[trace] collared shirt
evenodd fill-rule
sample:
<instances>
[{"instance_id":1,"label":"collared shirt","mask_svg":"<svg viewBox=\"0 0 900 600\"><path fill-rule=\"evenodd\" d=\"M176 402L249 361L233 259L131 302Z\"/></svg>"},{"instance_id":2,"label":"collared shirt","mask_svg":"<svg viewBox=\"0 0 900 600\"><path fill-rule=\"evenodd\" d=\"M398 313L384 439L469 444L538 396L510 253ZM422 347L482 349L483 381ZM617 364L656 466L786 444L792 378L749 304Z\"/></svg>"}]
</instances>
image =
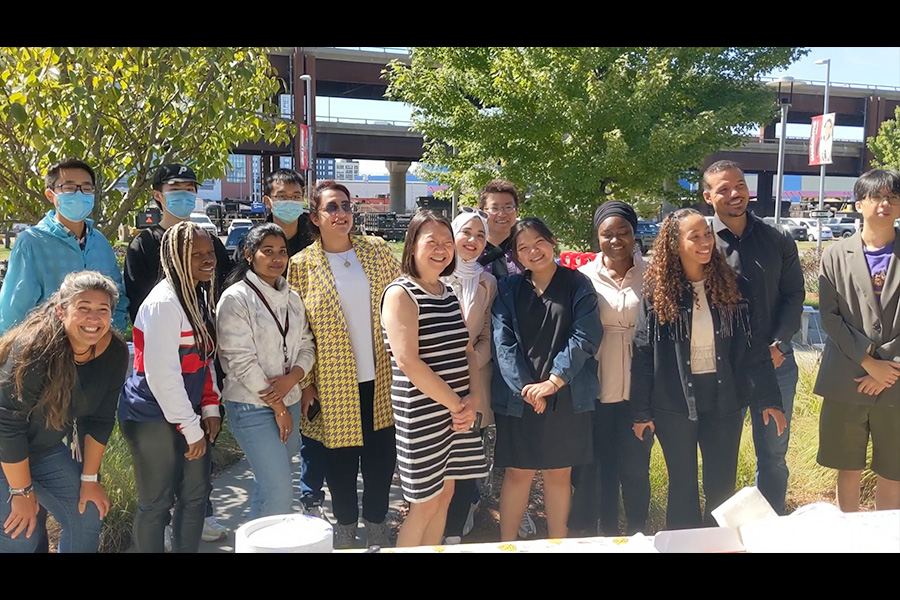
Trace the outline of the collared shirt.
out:
<instances>
[{"instance_id":1,"label":"collared shirt","mask_svg":"<svg viewBox=\"0 0 900 600\"><path fill-rule=\"evenodd\" d=\"M748 212L746 226L740 238L731 232L717 216L713 218L713 230L715 234L717 247L724 255L727 261L740 275L741 290L750 302L752 341L768 345L774 342L789 342L800 328L805 296L805 285L796 244L790 236L765 223L757 216Z\"/></svg>"},{"instance_id":2,"label":"collared shirt","mask_svg":"<svg viewBox=\"0 0 900 600\"><path fill-rule=\"evenodd\" d=\"M602 254L598 254L594 260L577 269L588 276L598 297L599 315L603 330L603 336L596 358L599 364L598 375L600 383L600 400L604 403L620 402L629 399L631 383L632 344L635 325L642 298L643 273L648 265L638 253L634 258L634 265L626 274L621 283L616 281L603 263Z\"/></svg>"}]
</instances>

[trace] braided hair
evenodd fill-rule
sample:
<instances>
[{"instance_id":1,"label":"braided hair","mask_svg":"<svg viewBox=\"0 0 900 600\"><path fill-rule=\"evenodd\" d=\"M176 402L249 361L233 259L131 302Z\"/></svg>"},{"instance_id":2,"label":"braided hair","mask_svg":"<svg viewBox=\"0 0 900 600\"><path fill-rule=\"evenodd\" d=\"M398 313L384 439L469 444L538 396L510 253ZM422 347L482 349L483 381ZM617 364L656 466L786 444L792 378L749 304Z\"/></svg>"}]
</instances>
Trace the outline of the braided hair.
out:
<instances>
[{"instance_id":1,"label":"braided hair","mask_svg":"<svg viewBox=\"0 0 900 600\"><path fill-rule=\"evenodd\" d=\"M215 272L210 282L196 282L191 274L191 259L195 236L208 235L203 229L189 221L183 221L167 229L163 236L161 244L161 263L166 278L172 287L191 324L195 338L195 343L205 358L215 354L216 345L214 325L216 300L215 293Z\"/></svg>"}]
</instances>

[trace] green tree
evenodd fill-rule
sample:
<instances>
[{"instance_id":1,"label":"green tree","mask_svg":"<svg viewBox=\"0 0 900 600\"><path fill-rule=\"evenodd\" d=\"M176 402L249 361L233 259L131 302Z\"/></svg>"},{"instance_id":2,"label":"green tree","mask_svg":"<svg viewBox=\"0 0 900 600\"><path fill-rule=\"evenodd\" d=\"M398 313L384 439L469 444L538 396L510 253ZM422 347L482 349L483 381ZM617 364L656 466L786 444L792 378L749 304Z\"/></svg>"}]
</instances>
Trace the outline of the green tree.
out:
<instances>
[{"instance_id":1,"label":"green tree","mask_svg":"<svg viewBox=\"0 0 900 600\"><path fill-rule=\"evenodd\" d=\"M900 124L900 107L896 107L895 112L895 119L882 121L877 136L867 138L867 146L874 156L871 166L875 168L887 168L900 169Z\"/></svg>"},{"instance_id":2,"label":"green tree","mask_svg":"<svg viewBox=\"0 0 900 600\"><path fill-rule=\"evenodd\" d=\"M564 242L577 247L588 247L591 214L599 202L610 197L626 200L640 198L643 211L652 213L649 198L685 203L685 194L676 183L713 151L736 146L755 124L770 122L775 110L772 93L760 84L757 77L788 65L808 51L796 48L728 48L664 47L607 48L585 47L415 47L409 65L394 61L385 72L390 82L387 96L413 106L413 126L425 139L424 162L429 175L470 197L488 180L499 175L524 186L528 200L525 212L543 217Z\"/></svg>"},{"instance_id":3,"label":"green tree","mask_svg":"<svg viewBox=\"0 0 900 600\"><path fill-rule=\"evenodd\" d=\"M240 142L263 138L281 144L289 142L292 124L280 118L273 100L280 87L263 48L178 47L1 47L0 52L0 176L0 220L37 221L48 209L41 174L53 163L68 157L82 158L95 169L99 184L92 216L105 234L110 235L131 211L150 198L149 189L155 167L173 160L191 165L202 178L219 178L226 172L229 151ZM128 183L127 193L115 186L121 182Z\"/></svg>"}]
</instances>

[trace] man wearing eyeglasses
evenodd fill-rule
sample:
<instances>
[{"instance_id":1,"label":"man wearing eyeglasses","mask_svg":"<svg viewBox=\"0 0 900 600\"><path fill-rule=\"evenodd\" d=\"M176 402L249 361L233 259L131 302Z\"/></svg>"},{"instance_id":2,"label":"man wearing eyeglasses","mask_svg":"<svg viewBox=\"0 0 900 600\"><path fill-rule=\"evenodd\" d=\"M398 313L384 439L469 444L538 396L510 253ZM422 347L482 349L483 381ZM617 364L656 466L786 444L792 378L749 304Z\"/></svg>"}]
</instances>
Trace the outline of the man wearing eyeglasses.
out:
<instances>
[{"instance_id":1,"label":"man wearing eyeglasses","mask_svg":"<svg viewBox=\"0 0 900 600\"><path fill-rule=\"evenodd\" d=\"M821 263L819 286L822 326L828 336L814 388L815 393L823 396L819 428L818 464L838 470L836 491L838 507L844 512L857 512L860 507L860 487L862 470L866 467L867 449L870 438L872 445L871 469L876 473L875 510L900 509L900 383L900 270L895 221L900 215L900 171L876 169L863 174L854 185L855 209L862 214L863 228L856 233L825 248Z\"/></svg>"},{"instance_id":2,"label":"man wearing eyeglasses","mask_svg":"<svg viewBox=\"0 0 900 600\"><path fill-rule=\"evenodd\" d=\"M523 268L513 256L510 239L510 233L517 220L519 204L518 194L514 184L506 179L494 179L484 186L479 194L478 208L486 212L488 217L487 243L484 251L478 261L486 270L498 279L523 272Z\"/></svg>"},{"instance_id":3,"label":"man wearing eyeglasses","mask_svg":"<svg viewBox=\"0 0 900 600\"><path fill-rule=\"evenodd\" d=\"M111 278L119 286L120 296L113 316L112 325L118 332L124 332L127 326L128 300L125 296L123 281L112 247L102 233L93 227L94 220L87 218L93 209L96 191L95 172L86 162L76 159L67 159L52 166L45 175L45 197L54 207L35 225L27 228L17 236L9 258L7 271L0 293L0 335L23 320L26 314L56 291L68 273L84 270L96 270Z\"/></svg>"}]
</instances>

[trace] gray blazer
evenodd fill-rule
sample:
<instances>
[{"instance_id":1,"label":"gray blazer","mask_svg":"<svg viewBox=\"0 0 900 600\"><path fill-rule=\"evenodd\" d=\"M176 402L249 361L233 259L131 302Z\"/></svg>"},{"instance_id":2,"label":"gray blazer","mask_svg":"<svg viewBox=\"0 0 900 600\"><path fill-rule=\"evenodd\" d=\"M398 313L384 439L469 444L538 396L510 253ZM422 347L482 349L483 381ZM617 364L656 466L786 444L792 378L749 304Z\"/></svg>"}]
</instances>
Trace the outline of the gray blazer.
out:
<instances>
[{"instance_id":1,"label":"gray blazer","mask_svg":"<svg viewBox=\"0 0 900 600\"><path fill-rule=\"evenodd\" d=\"M853 379L867 374L860 364L865 355L869 354L875 358L900 362L900 251L900 230L899 230L882 292L880 308L875 295L859 232L827 247L822 256L819 279L820 311L822 326L828 336L814 388L816 394L844 402L857 404L900 405L900 383L888 388L876 397L857 392L858 383Z\"/></svg>"}]
</instances>

